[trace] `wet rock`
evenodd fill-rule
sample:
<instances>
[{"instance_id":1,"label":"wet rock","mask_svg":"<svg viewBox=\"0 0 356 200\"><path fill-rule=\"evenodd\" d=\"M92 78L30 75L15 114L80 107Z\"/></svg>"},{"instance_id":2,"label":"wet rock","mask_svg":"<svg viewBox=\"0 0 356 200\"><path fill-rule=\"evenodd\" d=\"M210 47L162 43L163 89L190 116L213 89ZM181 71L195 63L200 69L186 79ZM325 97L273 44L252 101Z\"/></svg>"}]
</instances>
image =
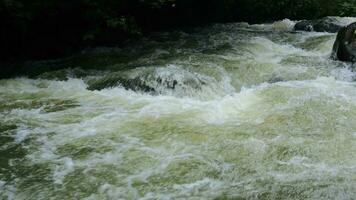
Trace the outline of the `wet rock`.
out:
<instances>
[{"instance_id":1,"label":"wet rock","mask_svg":"<svg viewBox=\"0 0 356 200\"><path fill-rule=\"evenodd\" d=\"M314 30L313 26L313 22L309 20L303 20L301 21L297 23L296 23L294 28L295 30L304 31L308 31L310 32Z\"/></svg>"},{"instance_id":2,"label":"wet rock","mask_svg":"<svg viewBox=\"0 0 356 200\"><path fill-rule=\"evenodd\" d=\"M121 86L128 90L138 91L147 92L153 92L156 90L155 89L146 84L140 77L130 78L123 77L116 74L112 74L114 75L109 75L97 80L91 81L88 83L89 85L87 89L90 90L101 90L106 88L110 88L118 86Z\"/></svg>"},{"instance_id":3,"label":"wet rock","mask_svg":"<svg viewBox=\"0 0 356 200\"><path fill-rule=\"evenodd\" d=\"M344 27L339 31L335 42L333 47L332 58L335 59L342 61L352 62L356 62L356 22L351 24L346 27Z\"/></svg>"},{"instance_id":4,"label":"wet rock","mask_svg":"<svg viewBox=\"0 0 356 200\"><path fill-rule=\"evenodd\" d=\"M300 31L306 31L327 32L334 33L338 32L341 28L348 25L349 21L345 20L341 20L343 19L339 17L326 17L321 19L315 20L303 20L297 23L296 24L294 28L295 30Z\"/></svg>"},{"instance_id":5,"label":"wet rock","mask_svg":"<svg viewBox=\"0 0 356 200\"><path fill-rule=\"evenodd\" d=\"M100 90L108 88L118 87L122 87L128 90L143 92L155 95L160 94L164 94L173 90L183 90L187 89L200 90L202 86L208 84L201 80L197 79L193 79L187 78L183 80L179 80L173 77L167 76L159 76L152 74L143 74L136 76L130 76L124 73L115 73L99 78L97 78L87 81L88 86L87 89L90 90Z\"/></svg>"}]
</instances>

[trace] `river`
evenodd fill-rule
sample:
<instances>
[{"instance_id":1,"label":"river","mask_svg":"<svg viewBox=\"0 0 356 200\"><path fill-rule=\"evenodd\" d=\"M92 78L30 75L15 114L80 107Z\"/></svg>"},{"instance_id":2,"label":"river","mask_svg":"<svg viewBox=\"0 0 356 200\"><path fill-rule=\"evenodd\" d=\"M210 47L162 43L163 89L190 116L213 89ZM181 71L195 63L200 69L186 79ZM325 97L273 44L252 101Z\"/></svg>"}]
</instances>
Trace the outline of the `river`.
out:
<instances>
[{"instance_id":1,"label":"river","mask_svg":"<svg viewBox=\"0 0 356 200\"><path fill-rule=\"evenodd\" d=\"M126 48L101 48L91 52L82 52L95 60L106 59L108 64L84 70L70 64L71 69L48 72L34 78L23 77L0 80L0 199L143 199L332 199L355 199L356 192L356 73L352 71L351 65L329 59L336 34L311 32L292 32L294 21L284 20L269 24L251 25L244 23L216 24L187 31L175 31L155 34Z\"/></svg>"}]
</instances>

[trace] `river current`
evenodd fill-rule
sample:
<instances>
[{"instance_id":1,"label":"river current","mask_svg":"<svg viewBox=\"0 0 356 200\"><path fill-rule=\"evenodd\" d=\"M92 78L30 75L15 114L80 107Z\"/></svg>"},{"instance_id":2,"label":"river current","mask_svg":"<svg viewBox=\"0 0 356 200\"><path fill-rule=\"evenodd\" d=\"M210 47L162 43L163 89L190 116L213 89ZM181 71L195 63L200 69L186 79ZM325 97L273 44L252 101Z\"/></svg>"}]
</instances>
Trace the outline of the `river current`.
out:
<instances>
[{"instance_id":1,"label":"river current","mask_svg":"<svg viewBox=\"0 0 356 200\"><path fill-rule=\"evenodd\" d=\"M103 48L81 53L96 62L84 71L78 62L69 62L68 69L49 72L30 78L23 77L0 80L0 199L84 199L88 200L105 199L330 199L356 199L356 75L350 64L331 60L330 55L336 34L311 32L292 32L294 21L284 20L270 24L250 25L246 23L216 24L187 31L177 31L155 34L126 48ZM356 18L342 18L351 22ZM111 84L100 84L108 80Z\"/></svg>"}]
</instances>

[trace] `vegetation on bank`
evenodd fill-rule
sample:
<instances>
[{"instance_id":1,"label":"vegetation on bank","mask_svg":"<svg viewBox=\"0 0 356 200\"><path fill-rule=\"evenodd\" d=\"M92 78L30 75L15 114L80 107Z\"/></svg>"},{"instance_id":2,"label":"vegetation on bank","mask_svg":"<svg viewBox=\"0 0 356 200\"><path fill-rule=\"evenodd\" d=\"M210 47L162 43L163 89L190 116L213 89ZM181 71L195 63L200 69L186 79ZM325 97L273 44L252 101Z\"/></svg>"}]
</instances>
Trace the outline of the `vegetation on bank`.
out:
<instances>
[{"instance_id":1,"label":"vegetation on bank","mask_svg":"<svg viewBox=\"0 0 356 200\"><path fill-rule=\"evenodd\" d=\"M127 39L139 37L149 32L182 26L199 25L212 22L246 21L252 23L276 20L285 18L296 19L312 19L330 15L355 16L356 12L356 0L233 0L104 0L100 1L90 0L76 0L72 1L54 0L34 0L30 1L18 0L3 0L0 4L0 61L7 61L25 59L44 59L65 56L88 46L103 46L118 45Z\"/></svg>"}]
</instances>

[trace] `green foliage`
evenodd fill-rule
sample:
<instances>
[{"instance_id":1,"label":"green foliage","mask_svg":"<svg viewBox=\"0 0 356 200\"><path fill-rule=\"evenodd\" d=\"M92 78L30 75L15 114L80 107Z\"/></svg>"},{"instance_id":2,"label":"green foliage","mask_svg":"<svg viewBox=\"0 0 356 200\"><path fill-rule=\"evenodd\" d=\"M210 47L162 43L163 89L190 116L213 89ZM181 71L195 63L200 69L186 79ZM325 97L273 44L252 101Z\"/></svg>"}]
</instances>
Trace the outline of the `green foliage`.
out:
<instances>
[{"instance_id":1,"label":"green foliage","mask_svg":"<svg viewBox=\"0 0 356 200\"><path fill-rule=\"evenodd\" d=\"M319 18L325 16L332 16L337 15L340 8L340 6L338 6L338 2L348 2L345 0L278 0L280 1L272 0L240 0L241 9L239 9L240 13L245 19L258 22L268 20L276 20L285 18L294 19L314 19Z\"/></svg>"},{"instance_id":2,"label":"green foliage","mask_svg":"<svg viewBox=\"0 0 356 200\"><path fill-rule=\"evenodd\" d=\"M356 0L348 0L350 1L340 2L339 7L340 7L338 11L339 13L339 15L344 16L356 16Z\"/></svg>"}]
</instances>

